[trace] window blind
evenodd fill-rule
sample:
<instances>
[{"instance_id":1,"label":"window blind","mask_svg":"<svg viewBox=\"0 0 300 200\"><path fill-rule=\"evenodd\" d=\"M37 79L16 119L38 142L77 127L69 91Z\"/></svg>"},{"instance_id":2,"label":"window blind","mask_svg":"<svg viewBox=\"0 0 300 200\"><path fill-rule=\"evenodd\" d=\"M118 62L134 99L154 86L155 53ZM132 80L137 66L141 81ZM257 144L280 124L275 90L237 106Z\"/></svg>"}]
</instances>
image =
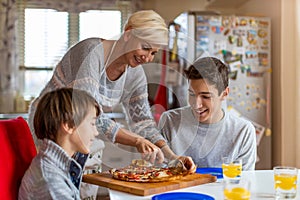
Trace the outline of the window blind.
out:
<instances>
[{"instance_id":1,"label":"window blind","mask_svg":"<svg viewBox=\"0 0 300 200\"><path fill-rule=\"evenodd\" d=\"M53 67L58 62L61 57L66 51L68 47L68 12L59 12L52 9L48 9L26 8L25 11L24 38L24 66L41 67Z\"/></svg>"},{"instance_id":2,"label":"window blind","mask_svg":"<svg viewBox=\"0 0 300 200\"><path fill-rule=\"evenodd\" d=\"M20 66L20 85L25 88L21 89L24 96L29 96L33 97L37 95L52 76L52 70L60 59L65 53L70 46L87 37L101 37L107 39L111 39L122 32L123 25L134 6L132 6L131 1L117 1L105 0L101 1L95 0L80 1L58 0L26 0L17 0L18 10L18 54ZM97 26L97 30L92 28Z\"/></svg>"},{"instance_id":3,"label":"window blind","mask_svg":"<svg viewBox=\"0 0 300 200\"><path fill-rule=\"evenodd\" d=\"M76 9L76 1L72 5L72 2L63 0L59 2L55 1L20 1L18 3L18 9L19 13L18 18L18 43L19 61L20 65L26 68L52 68L64 54L68 48L80 40L90 37L101 37L107 39L115 39L121 34L123 25L130 14L132 7L130 1L119 1L112 3L112 1L102 1L101 5L98 1L90 0L88 5L86 0L81 6L79 2ZM100 11L95 7L101 6ZM97 2L96 6L92 5Z\"/></svg>"},{"instance_id":4,"label":"window blind","mask_svg":"<svg viewBox=\"0 0 300 200\"><path fill-rule=\"evenodd\" d=\"M117 10L88 10L90 11L82 12L79 15L80 22L79 20L79 34L80 38L78 39L82 40L91 37L100 37L104 39L118 39L121 32L121 12Z\"/></svg>"}]
</instances>

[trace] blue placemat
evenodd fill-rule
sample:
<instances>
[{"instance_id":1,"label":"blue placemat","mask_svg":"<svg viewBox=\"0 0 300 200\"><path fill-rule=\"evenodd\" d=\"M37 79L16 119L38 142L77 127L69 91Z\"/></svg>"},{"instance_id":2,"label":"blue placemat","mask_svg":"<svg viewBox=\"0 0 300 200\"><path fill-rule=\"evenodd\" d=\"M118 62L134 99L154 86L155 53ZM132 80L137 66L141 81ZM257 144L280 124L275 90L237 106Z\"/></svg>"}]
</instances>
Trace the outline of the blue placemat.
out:
<instances>
[{"instance_id":1,"label":"blue placemat","mask_svg":"<svg viewBox=\"0 0 300 200\"><path fill-rule=\"evenodd\" d=\"M204 194L188 192L170 192L172 193L167 193L156 195L152 197L152 200L214 200L214 198L208 195Z\"/></svg>"},{"instance_id":2,"label":"blue placemat","mask_svg":"<svg viewBox=\"0 0 300 200\"><path fill-rule=\"evenodd\" d=\"M205 174L210 174L217 177L218 179L222 179L223 178L222 169L223 168L197 168L196 171L196 173Z\"/></svg>"}]
</instances>

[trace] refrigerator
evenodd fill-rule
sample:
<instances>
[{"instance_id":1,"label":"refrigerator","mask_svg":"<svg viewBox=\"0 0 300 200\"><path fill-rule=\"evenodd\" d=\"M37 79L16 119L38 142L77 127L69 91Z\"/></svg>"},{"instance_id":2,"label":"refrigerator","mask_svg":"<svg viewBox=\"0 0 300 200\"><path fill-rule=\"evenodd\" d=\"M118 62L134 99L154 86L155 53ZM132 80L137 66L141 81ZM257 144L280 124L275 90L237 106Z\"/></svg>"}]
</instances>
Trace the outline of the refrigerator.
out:
<instances>
[{"instance_id":1,"label":"refrigerator","mask_svg":"<svg viewBox=\"0 0 300 200\"><path fill-rule=\"evenodd\" d=\"M241 16L231 15L221 15L217 13L203 12L184 12L177 16L169 25L168 68L166 75L166 83L171 90L172 95L168 95L169 105L174 105L174 96L177 97L175 106L169 106L169 109L187 104L187 96L186 92L187 82L180 74L186 68L196 59L200 57L207 56L217 57L228 65L230 69L229 80L230 93L226 101L223 106L230 112L247 119L253 123L256 129L257 157L256 169L271 169L271 163L271 94L271 23L270 18L266 17Z\"/></svg>"}]
</instances>

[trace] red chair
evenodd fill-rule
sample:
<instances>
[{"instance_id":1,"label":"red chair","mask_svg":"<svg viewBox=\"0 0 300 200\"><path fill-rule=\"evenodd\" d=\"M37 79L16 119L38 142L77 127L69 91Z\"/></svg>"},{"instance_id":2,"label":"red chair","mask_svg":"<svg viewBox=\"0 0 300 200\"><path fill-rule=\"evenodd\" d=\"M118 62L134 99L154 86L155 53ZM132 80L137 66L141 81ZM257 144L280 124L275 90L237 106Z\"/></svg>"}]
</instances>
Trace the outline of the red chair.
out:
<instances>
[{"instance_id":1,"label":"red chair","mask_svg":"<svg viewBox=\"0 0 300 200\"><path fill-rule=\"evenodd\" d=\"M14 200L18 199L18 192L21 181L23 176L25 172L29 166L33 158L37 153L36 149L30 130L26 121L21 117L14 119L4 120L0 120L0 158L0 198L7 200Z\"/></svg>"}]
</instances>

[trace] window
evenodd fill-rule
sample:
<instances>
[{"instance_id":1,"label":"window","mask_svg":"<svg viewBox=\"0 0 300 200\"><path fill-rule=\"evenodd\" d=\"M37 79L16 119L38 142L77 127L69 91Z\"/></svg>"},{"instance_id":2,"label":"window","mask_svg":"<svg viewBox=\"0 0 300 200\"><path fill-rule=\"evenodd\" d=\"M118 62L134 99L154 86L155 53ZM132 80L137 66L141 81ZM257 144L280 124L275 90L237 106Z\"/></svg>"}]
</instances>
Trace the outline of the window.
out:
<instances>
[{"instance_id":1,"label":"window","mask_svg":"<svg viewBox=\"0 0 300 200\"><path fill-rule=\"evenodd\" d=\"M121 33L121 12L119 11L103 11L92 10L84 12L83 12L79 14L79 23L80 31L79 36L81 41L82 40L91 37L100 37L106 39L117 39L116 37L120 35Z\"/></svg>"},{"instance_id":2,"label":"window","mask_svg":"<svg viewBox=\"0 0 300 200\"><path fill-rule=\"evenodd\" d=\"M25 38L24 43L25 41L24 64L25 66L34 67L53 67L58 61L63 54L68 48L68 12L58 12L54 10L50 9L25 9L25 30L24 34Z\"/></svg>"},{"instance_id":3,"label":"window","mask_svg":"<svg viewBox=\"0 0 300 200\"><path fill-rule=\"evenodd\" d=\"M19 60L21 72L19 83L25 87L19 92L27 99L37 96L52 76L53 69L60 59L71 45L79 41L89 37L99 37L107 39L114 39L121 34L122 16L120 10L90 10L78 13L71 13L58 11L53 9L37 8L24 8L24 14L20 16L19 23Z\"/></svg>"}]
</instances>

